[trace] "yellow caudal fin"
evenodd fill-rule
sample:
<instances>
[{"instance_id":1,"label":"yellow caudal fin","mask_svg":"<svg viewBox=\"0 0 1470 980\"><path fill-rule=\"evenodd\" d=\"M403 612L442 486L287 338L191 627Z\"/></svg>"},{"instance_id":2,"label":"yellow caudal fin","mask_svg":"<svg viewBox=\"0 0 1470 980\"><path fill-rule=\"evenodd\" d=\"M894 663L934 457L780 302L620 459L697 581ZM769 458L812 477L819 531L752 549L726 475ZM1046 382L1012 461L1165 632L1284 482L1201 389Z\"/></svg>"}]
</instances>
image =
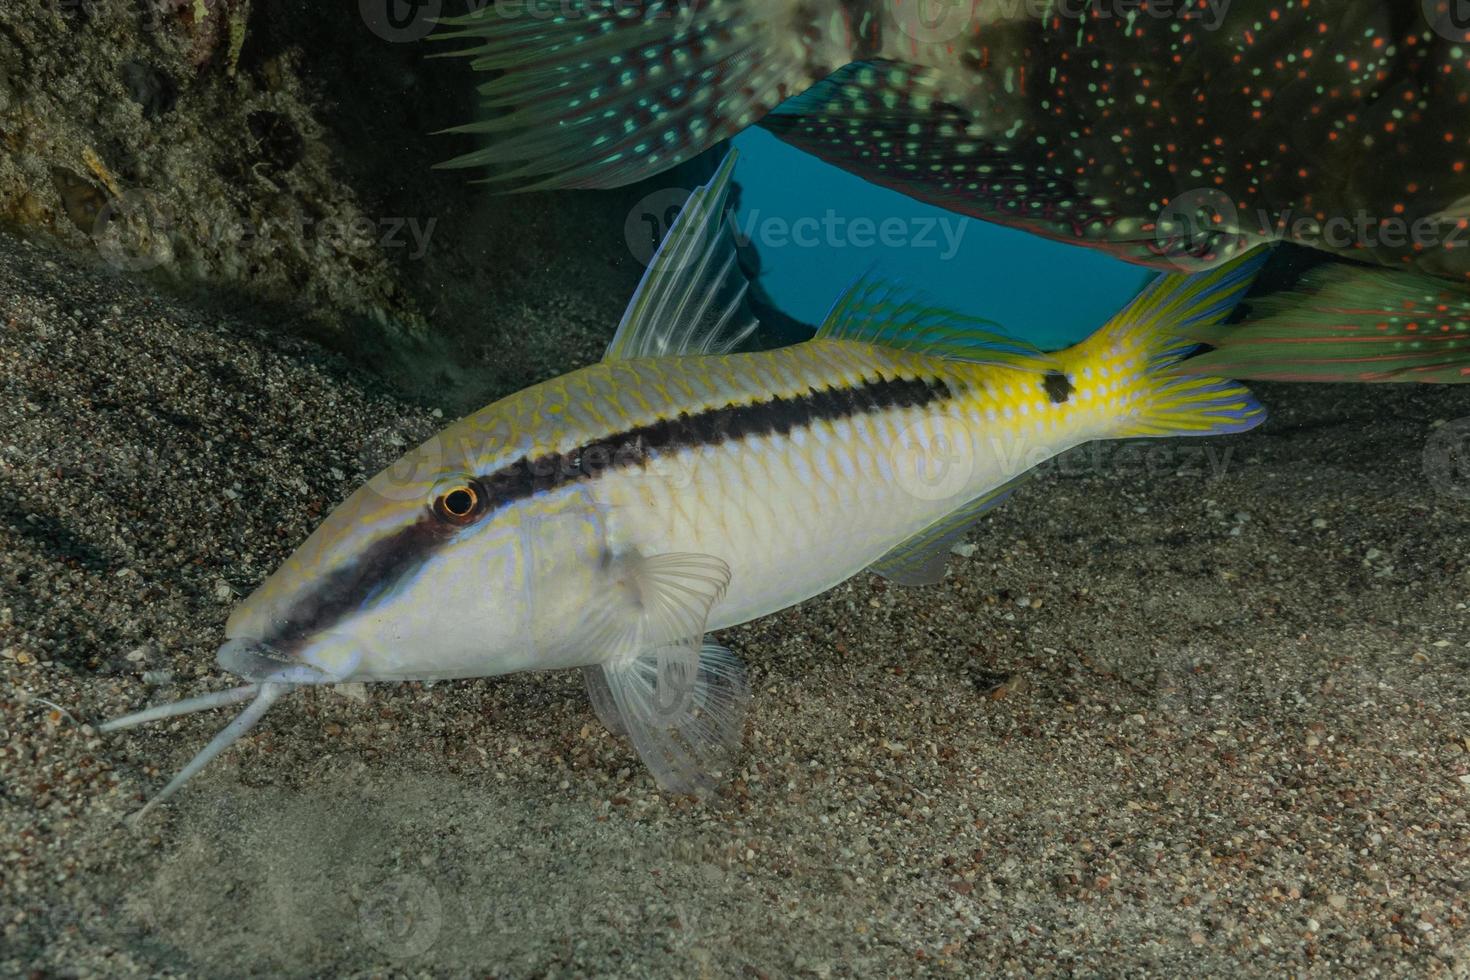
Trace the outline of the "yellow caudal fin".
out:
<instances>
[{"instance_id":1,"label":"yellow caudal fin","mask_svg":"<svg viewBox=\"0 0 1470 980\"><path fill-rule=\"evenodd\" d=\"M1249 288L1269 252L1261 247L1212 270L1193 274L1162 274L1088 340L1058 355L1068 376L1090 397L1097 397L1118 413L1114 437L1209 435L1245 431L1263 422L1267 413L1244 386L1222 378L1180 376L1172 371L1200 343L1189 336L1226 318Z\"/></svg>"}]
</instances>

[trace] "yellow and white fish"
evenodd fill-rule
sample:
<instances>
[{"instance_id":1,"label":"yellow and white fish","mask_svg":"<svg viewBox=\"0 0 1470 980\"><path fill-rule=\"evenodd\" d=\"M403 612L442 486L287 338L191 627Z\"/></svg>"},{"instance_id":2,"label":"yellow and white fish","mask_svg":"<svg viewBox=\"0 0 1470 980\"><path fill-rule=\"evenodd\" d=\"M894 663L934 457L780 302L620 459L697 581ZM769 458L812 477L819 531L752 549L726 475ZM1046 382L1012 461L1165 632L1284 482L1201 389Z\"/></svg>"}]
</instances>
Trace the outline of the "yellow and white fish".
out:
<instances>
[{"instance_id":1,"label":"yellow and white fish","mask_svg":"<svg viewBox=\"0 0 1470 980\"><path fill-rule=\"evenodd\" d=\"M163 800L255 723L282 694L302 684L493 676L530 669L582 668L597 715L614 731L625 732L664 790L700 793L712 788L741 742L746 688L741 663L707 634L796 604L868 569L904 583L938 582L954 540L1035 464L1091 439L1236 433L1262 422L1265 410L1235 382L1182 375L1180 361L1196 346L1182 335L1224 319L1248 287L1260 262L1251 255L1199 275L1164 274L1085 343L1051 355L985 331L980 320L902 300L889 285L859 282L839 300L813 340L779 350L731 353L754 330L723 211L733 153L710 183L693 194L644 277L602 362L521 391L451 425L359 489L230 617L218 662L248 682L243 687L140 712L102 726L111 730L237 701L252 703L154 798Z\"/></svg>"}]
</instances>

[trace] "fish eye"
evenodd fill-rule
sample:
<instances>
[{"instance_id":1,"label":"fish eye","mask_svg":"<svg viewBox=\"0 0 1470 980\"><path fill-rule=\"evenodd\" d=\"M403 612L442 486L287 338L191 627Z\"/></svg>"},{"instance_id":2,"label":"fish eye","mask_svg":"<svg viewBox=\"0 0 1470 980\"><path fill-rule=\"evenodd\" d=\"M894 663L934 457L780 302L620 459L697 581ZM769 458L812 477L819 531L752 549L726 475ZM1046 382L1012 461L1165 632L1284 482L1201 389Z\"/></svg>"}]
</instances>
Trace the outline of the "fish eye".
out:
<instances>
[{"instance_id":1,"label":"fish eye","mask_svg":"<svg viewBox=\"0 0 1470 980\"><path fill-rule=\"evenodd\" d=\"M472 483L464 482L449 485L440 489L434 500L433 509L436 516L448 523L458 525L467 524L476 518L481 511L483 498L478 489Z\"/></svg>"}]
</instances>

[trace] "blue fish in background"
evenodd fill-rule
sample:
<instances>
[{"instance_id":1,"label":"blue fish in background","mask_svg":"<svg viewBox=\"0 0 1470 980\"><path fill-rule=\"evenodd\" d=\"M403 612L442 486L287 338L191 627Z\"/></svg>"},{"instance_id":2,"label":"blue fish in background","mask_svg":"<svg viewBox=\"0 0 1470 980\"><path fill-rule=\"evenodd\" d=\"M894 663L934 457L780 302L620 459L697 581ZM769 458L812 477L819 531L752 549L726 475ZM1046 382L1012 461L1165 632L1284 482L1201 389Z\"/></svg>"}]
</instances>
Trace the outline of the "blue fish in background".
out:
<instances>
[{"instance_id":1,"label":"blue fish in background","mask_svg":"<svg viewBox=\"0 0 1470 980\"><path fill-rule=\"evenodd\" d=\"M1166 270L1210 267L1262 242L1283 241L1400 272L1388 277L1342 263L1310 274L1249 322L1259 330L1216 330L1213 372L1232 364L1265 378L1470 381L1470 22L1462 23L1459 1L1304 3L1231 0L1141 4L1075 0L800 0L567 1L553 6L493 4L447 21L443 33L487 80L480 86L482 118L456 130L485 137L484 145L447 165L477 168L502 189L617 187L666 170L758 123L797 147L871 181L950 210Z\"/></svg>"}]
</instances>

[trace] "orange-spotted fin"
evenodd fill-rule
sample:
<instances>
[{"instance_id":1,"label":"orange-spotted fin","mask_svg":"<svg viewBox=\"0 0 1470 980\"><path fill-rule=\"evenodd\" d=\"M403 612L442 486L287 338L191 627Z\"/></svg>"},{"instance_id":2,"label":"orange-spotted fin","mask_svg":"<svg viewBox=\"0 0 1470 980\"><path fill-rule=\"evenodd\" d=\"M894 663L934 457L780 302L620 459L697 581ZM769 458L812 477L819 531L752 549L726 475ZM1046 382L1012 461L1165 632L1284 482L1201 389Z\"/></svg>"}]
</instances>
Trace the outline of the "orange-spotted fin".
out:
<instances>
[{"instance_id":1,"label":"orange-spotted fin","mask_svg":"<svg viewBox=\"0 0 1470 980\"><path fill-rule=\"evenodd\" d=\"M1216 349L1176 365L1175 372L1226 374L1239 378L1321 382L1407 382L1470 383L1470 288L1424 275L1345 264L1328 264L1307 271L1295 288L1248 301L1248 314L1241 323L1202 325L1189 336Z\"/></svg>"},{"instance_id":2,"label":"orange-spotted fin","mask_svg":"<svg viewBox=\"0 0 1470 980\"><path fill-rule=\"evenodd\" d=\"M1124 260L1157 267L1172 257L1189 257L1196 268L1221 263L1262 239L1241 234L1203 234L1189 225L1161 227L1154 219L1139 218L1139 203L1101 179L1096 167L1076 171L1056 165L1055 150L1043 140L1029 140L1030 129L1017 123L1018 139L997 121L1010 119L1012 109L992 105L993 114L976 115L965 86L970 80L939 68L894 61L875 60L849 64L773 112L761 124L787 142L870 181L946 209L1068 243L1094 246Z\"/></svg>"},{"instance_id":3,"label":"orange-spotted fin","mask_svg":"<svg viewBox=\"0 0 1470 980\"><path fill-rule=\"evenodd\" d=\"M800 92L850 58L827 28L840 15L838 3L789 4L780 0L712 0L692 6L680 0L653 0L647 3L582 4L564 7L557 16L507 17L495 3L441 22L447 29L432 37L469 46L453 53L494 76L480 87L482 120L449 131L490 137L487 146L441 165L456 168L488 168L487 179L509 190L616 187L662 172L753 125L787 97Z\"/></svg>"},{"instance_id":4,"label":"orange-spotted fin","mask_svg":"<svg viewBox=\"0 0 1470 980\"><path fill-rule=\"evenodd\" d=\"M1255 280L1270 251L1263 246L1210 270L1193 274L1173 273L1158 276L1129 304L1088 340L1059 354L1068 377L1085 377L1095 384L1132 387L1129 411L1118 420L1115 437L1148 437L1221 434L1249 430L1265 420L1265 409L1238 383L1213 376L1178 376L1174 368L1199 345L1192 335L1214 327L1230 315Z\"/></svg>"}]
</instances>

